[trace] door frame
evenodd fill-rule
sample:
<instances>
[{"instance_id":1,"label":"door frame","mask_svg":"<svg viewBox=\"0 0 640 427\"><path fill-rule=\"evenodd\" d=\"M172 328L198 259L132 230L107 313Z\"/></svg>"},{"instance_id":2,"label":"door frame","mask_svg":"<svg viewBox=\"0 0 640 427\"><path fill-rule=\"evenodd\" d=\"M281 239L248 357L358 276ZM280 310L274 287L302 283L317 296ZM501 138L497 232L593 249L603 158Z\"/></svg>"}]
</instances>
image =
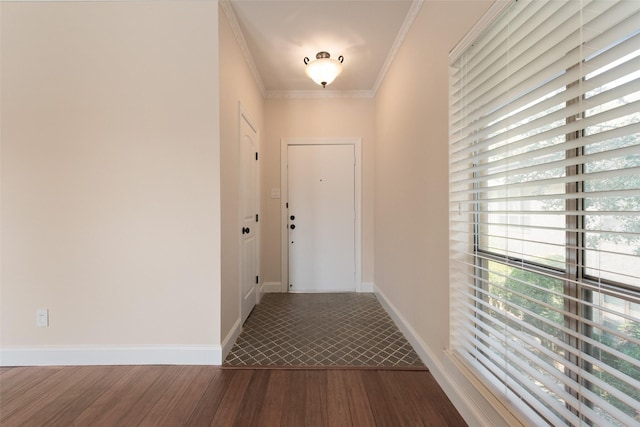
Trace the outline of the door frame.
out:
<instances>
[{"instance_id":1,"label":"door frame","mask_svg":"<svg viewBox=\"0 0 640 427\"><path fill-rule=\"evenodd\" d=\"M362 243L361 232L361 199L362 190L361 173L362 169L361 164L361 137L327 138L281 138L281 256L281 292L287 293L289 289L289 258L288 227L288 146L293 145L353 145L355 154L354 177L355 186L354 190L355 214L355 287L356 292L362 292L362 278L361 274L362 266L361 247Z\"/></svg>"},{"instance_id":2,"label":"door frame","mask_svg":"<svg viewBox=\"0 0 640 427\"><path fill-rule=\"evenodd\" d=\"M242 127L243 120L256 132L258 160L261 146L260 139L260 132L241 102L238 102L238 138L237 145L239 162L243 161L241 157ZM242 237L240 237L238 248L238 260L239 300L239 318L242 319L242 305L244 297L242 289L243 289L242 279L243 275L242 250ZM254 234L256 241L255 255L256 273L261 280L260 227L260 221L255 223L255 230ZM256 213L260 217L261 215L260 192L260 160L256 161L255 191ZM256 305L261 301L261 287L259 282L255 286L255 291ZM238 207L238 224L241 224L243 215L241 202L239 200ZM238 183L242 182L241 172L242 168L238 167L239 170L238 175L239 180ZM242 197L241 188L237 196Z\"/></svg>"}]
</instances>

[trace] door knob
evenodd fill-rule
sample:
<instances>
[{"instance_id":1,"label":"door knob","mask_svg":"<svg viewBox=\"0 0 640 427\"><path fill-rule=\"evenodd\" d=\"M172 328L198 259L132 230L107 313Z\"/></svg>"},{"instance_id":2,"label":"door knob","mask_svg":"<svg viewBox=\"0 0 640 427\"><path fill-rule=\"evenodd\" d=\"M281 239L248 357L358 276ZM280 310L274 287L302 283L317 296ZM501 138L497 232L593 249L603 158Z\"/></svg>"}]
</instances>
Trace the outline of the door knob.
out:
<instances>
[{"instance_id":1,"label":"door knob","mask_svg":"<svg viewBox=\"0 0 640 427\"><path fill-rule=\"evenodd\" d=\"M242 230L242 234L246 234L250 233L250 228L248 227L243 227Z\"/></svg>"},{"instance_id":2,"label":"door knob","mask_svg":"<svg viewBox=\"0 0 640 427\"><path fill-rule=\"evenodd\" d=\"M293 229L291 230L295 229L295 224L291 224L290 227L290 229Z\"/></svg>"},{"instance_id":3,"label":"door knob","mask_svg":"<svg viewBox=\"0 0 640 427\"><path fill-rule=\"evenodd\" d=\"M290 216L290 220L293 220L291 221L295 220L295 216L293 215L292 215Z\"/></svg>"}]
</instances>

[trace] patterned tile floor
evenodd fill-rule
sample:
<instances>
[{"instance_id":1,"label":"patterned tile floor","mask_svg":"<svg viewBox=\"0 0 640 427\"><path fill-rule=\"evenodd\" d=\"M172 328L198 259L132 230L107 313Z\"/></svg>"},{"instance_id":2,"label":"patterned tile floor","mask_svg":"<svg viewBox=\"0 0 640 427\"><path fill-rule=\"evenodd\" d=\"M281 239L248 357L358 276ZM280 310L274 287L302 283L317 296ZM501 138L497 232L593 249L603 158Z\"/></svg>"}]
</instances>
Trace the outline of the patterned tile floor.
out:
<instances>
[{"instance_id":1,"label":"patterned tile floor","mask_svg":"<svg viewBox=\"0 0 640 427\"><path fill-rule=\"evenodd\" d=\"M237 367L288 366L293 367L373 367L426 369L409 343L380 304L374 295L349 293L333 294L291 294L265 294L245 323L242 332L224 362L222 366Z\"/></svg>"}]
</instances>

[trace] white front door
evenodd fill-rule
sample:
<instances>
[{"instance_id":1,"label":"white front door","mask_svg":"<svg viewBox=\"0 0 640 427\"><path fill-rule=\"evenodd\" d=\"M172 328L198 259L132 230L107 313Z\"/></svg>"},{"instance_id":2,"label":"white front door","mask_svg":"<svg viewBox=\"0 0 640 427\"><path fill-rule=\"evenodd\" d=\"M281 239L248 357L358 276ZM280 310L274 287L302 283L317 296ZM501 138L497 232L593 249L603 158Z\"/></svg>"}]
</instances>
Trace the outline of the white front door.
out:
<instances>
[{"instance_id":1,"label":"white front door","mask_svg":"<svg viewBox=\"0 0 640 427\"><path fill-rule=\"evenodd\" d=\"M244 322L257 302L258 263L258 223L257 182L258 138L256 130L252 127L245 116L241 113L240 136L240 226L240 269L241 291L241 310L242 322Z\"/></svg>"},{"instance_id":2,"label":"white front door","mask_svg":"<svg viewBox=\"0 0 640 427\"><path fill-rule=\"evenodd\" d=\"M355 145L289 145L288 150L288 201L289 273L289 292L353 292L356 287L356 259L355 255L356 239L355 226L356 222L355 195Z\"/></svg>"}]
</instances>

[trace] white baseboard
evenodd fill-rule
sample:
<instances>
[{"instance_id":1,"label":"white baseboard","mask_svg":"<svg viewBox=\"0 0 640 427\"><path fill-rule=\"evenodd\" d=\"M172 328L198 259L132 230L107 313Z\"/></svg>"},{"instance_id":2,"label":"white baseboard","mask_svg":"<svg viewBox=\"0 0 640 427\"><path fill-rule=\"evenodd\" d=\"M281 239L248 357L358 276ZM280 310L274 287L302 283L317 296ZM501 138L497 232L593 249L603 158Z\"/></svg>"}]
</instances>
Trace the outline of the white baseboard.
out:
<instances>
[{"instance_id":1,"label":"white baseboard","mask_svg":"<svg viewBox=\"0 0 640 427\"><path fill-rule=\"evenodd\" d=\"M222 361L220 346L211 345L211 346L88 346L57 346L14 348L4 348L0 350L0 366L57 366L80 365L220 365Z\"/></svg>"},{"instance_id":2,"label":"white baseboard","mask_svg":"<svg viewBox=\"0 0 640 427\"><path fill-rule=\"evenodd\" d=\"M418 354L445 393L468 424L475 426L509 426L522 425L510 414L501 412L478 392L473 400L465 389L465 385L456 381L455 377L465 378L461 371L455 376L452 367L456 366L452 363L447 363L446 368L440 361L432 350L420 337L407 320L378 288L373 288L378 299ZM445 353L445 361L450 356Z\"/></svg>"},{"instance_id":3,"label":"white baseboard","mask_svg":"<svg viewBox=\"0 0 640 427\"><path fill-rule=\"evenodd\" d=\"M281 282L264 282L262 285L262 293L279 293L283 292Z\"/></svg>"},{"instance_id":4,"label":"white baseboard","mask_svg":"<svg viewBox=\"0 0 640 427\"><path fill-rule=\"evenodd\" d=\"M264 282L261 287L260 294L268 293L281 293L285 291L283 291L281 282ZM363 282L359 285L356 285L356 292L361 293L374 293L374 286L373 282ZM308 292L307 290L302 292ZM321 292L327 292L326 290Z\"/></svg>"},{"instance_id":5,"label":"white baseboard","mask_svg":"<svg viewBox=\"0 0 640 427\"><path fill-rule=\"evenodd\" d=\"M240 322L240 318L238 318L231 330L227 335L223 341L221 347L222 348L220 365L222 363L232 348L236 341L242 330L242 326Z\"/></svg>"},{"instance_id":6,"label":"white baseboard","mask_svg":"<svg viewBox=\"0 0 640 427\"><path fill-rule=\"evenodd\" d=\"M361 293L373 293L374 291L374 286L373 282L361 282L359 286L357 286L356 292Z\"/></svg>"}]
</instances>

